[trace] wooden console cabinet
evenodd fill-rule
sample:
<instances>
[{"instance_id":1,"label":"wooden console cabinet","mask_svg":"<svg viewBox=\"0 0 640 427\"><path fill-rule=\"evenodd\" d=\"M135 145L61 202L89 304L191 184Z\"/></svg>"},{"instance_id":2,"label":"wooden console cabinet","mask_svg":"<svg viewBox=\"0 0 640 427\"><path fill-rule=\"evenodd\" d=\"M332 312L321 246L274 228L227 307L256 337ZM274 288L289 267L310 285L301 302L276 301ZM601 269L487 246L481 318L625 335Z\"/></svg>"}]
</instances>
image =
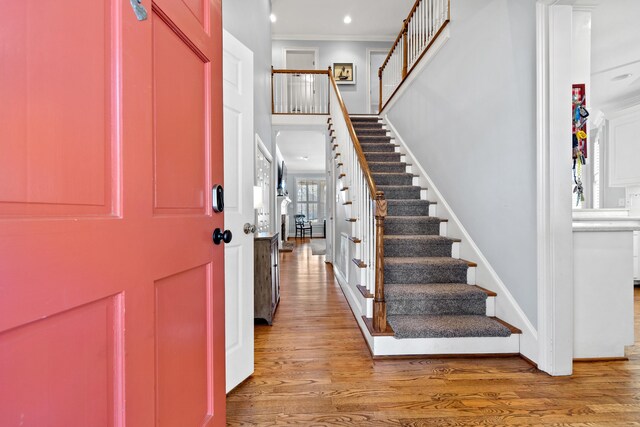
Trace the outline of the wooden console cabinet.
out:
<instances>
[{"instance_id":1,"label":"wooden console cabinet","mask_svg":"<svg viewBox=\"0 0 640 427\"><path fill-rule=\"evenodd\" d=\"M274 314L280 299L279 264L278 232L274 234L268 233L258 233L254 239L254 318L266 320L269 325L272 325Z\"/></svg>"}]
</instances>

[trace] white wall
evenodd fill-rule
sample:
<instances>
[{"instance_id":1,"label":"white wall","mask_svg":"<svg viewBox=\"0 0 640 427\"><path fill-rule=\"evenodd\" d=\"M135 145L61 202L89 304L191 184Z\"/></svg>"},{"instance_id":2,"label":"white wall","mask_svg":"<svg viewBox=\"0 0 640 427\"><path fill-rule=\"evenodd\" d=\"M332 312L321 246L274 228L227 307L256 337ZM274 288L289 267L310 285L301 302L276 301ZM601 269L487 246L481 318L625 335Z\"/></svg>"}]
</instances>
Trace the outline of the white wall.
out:
<instances>
[{"instance_id":1,"label":"white wall","mask_svg":"<svg viewBox=\"0 0 640 427\"><path fill-rule=\"evenodd\" d=\"M275 158L275 142L272 138L271 117L271 24L269 17L271 10L271 0L223 0L223 27L253 52L254 68L253 72L254 78L254 132L258 134L271 155ZM277 188L277 166L272 164L272 188ZM277 231L279 222L274 215L271 220L272 228ZM271 205L270 211L275 212L275 199L270 201ZM246 12L251 9L251 13Z\"/></svg>"},{"instance_id":2,"label":"white wall","mask_svg":"<svg viewBox=\"0 0 640 427\"><path fill-rule=\"evenodd\" d=\"M537 325L536 230L536 68L535 0L455 0L451 5L450 39L388 112L390 119L476 243L533 324Z\"/></svg>"},{"instance_id":3,"label":"white wall","mask_svg":"<svg viewBox=\"0 0 640 427\"><path fill-rule=\"evenodd\" d=\"M391 49L391 42L369 42L347 41L305 41L273 40L272 45L272 61L275 69L284 68L284 48L317 48L319 52L319 62L315 68L320 69L326 69L334 63L339 62L352 62L356 68L356 85L340 85L339 88L347 108L350 114L368 113L367 94L366 53L367 49Z\"/></svg>"},{"instance_id":4,"label":"white wall","mask_svg":"<svg viewBox=\"0 0 640 427\"><path fill-rule=\"evenodd\" d=\"M253 52L254 56L254 122L255 132L259 134L266 147L274 154L274 145L271 136L271 24L269 18L271 11L271 0L223 0L223 27ZM246 12L251 9L251 13Z\"/></svg>"}]
</instances>

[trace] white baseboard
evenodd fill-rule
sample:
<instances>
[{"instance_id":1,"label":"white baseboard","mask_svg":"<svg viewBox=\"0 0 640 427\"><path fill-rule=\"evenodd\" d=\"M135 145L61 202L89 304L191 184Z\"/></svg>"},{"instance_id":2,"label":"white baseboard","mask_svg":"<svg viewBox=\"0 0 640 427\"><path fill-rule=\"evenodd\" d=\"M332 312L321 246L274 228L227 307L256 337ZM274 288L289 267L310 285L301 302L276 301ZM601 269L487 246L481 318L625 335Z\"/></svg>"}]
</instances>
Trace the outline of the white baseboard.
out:
<instances>
[{"instance_id":1,"label":"white baseboard","mask_svg":"<svg viewBox=\"0 0 640 427\"><path fill-rule=\"evenodd\" d=\"M516 354L520 353L519 334L513 334L508 337L475 337L453 338L413 338L397 339L393 337L374 337L373 351L375 356L420 355L484 354Z\"/></svg>"}]
</instances>

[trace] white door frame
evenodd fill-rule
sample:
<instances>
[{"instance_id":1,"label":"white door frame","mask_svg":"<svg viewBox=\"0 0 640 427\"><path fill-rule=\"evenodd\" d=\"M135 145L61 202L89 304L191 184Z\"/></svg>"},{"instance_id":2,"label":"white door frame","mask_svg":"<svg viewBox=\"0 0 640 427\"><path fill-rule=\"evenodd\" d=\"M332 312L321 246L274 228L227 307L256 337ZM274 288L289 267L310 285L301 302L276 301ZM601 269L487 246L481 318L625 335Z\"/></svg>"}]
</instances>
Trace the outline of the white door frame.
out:
<instances>
[{"instance_id":1,"label":"white door frame","mask_svg":"<svg viewBox=\"0 0 640 427\"><path fill-rule=\"evenodd\" d=\"M282 47L282 62L284 69L287 69L287 52L291 51L306 52L314 52L314 62L315 64L314 69L318 69L319 63L319 48L307 47Z\"/></svg>"},{"instance_id":2,"label":"white door frame","mask_svg":"<svg viewBox=\"0 0 640 427\"><path fill-rule=\"evenodd\" d=\"M279 230L276 226L275 215L276 217L275 202L275 197L274 182L277 187L277 167L274 163L273 157L257 132L255 135L256 154L259 151L269 163L270 167L270 172L269 193L266 201L263 200L263 203L268 203L269 207L270 223L269 221L270 230L274 230L279 233ZM256 213L256 220L255 224L257 224L257 210ZM255 164L254 166L254 172L255 170ZM257 186L257 183L253 184Z\"/></svg>"},{"instance_id":3,"label":"white door frame","mask_svg":"<svg viewBox=\"0 0 640 427\"><path fill-rule=\"evenodd\" d=\"M371 104L371 81L370 76L371 78L371 53L388 53L388 50L384 49L368 48L366 50L366 64L367 86L367 111L369 111ZM375 113L378 114L377 110Z\"/></svg>"},{"instance_id":4,"label":"white door frame","mask_svg":"<svg viewBox=\"0 0 640 427\"><path fill-rule=\"evenodd\" d=\"M571 189L568 179L571 168L571 76L571 56L572 12L571 1L538 0L536 7L537 57L537 219L538 328L538 368L552 375L571 375L573 362L573 251Z\"/></svg>"}]
</instances>

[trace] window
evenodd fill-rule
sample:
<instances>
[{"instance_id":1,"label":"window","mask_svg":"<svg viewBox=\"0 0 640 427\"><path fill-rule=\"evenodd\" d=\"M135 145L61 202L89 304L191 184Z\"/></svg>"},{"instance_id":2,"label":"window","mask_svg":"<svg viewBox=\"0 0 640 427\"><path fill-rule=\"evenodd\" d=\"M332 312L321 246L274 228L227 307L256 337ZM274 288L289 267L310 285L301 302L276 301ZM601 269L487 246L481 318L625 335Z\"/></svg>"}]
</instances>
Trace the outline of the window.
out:
<instances>
[{"instance_id":1,"label":"window","mask_svg":"<svg viewBox=\"0 0 640 427\"><path fill-rule=\"evenodd\" d=\"M308 221L323 219L325 215L324 211L325 185L325 179L298 179L296 182L296 214L303 214Z\"/></svg>"}]
</instances>

